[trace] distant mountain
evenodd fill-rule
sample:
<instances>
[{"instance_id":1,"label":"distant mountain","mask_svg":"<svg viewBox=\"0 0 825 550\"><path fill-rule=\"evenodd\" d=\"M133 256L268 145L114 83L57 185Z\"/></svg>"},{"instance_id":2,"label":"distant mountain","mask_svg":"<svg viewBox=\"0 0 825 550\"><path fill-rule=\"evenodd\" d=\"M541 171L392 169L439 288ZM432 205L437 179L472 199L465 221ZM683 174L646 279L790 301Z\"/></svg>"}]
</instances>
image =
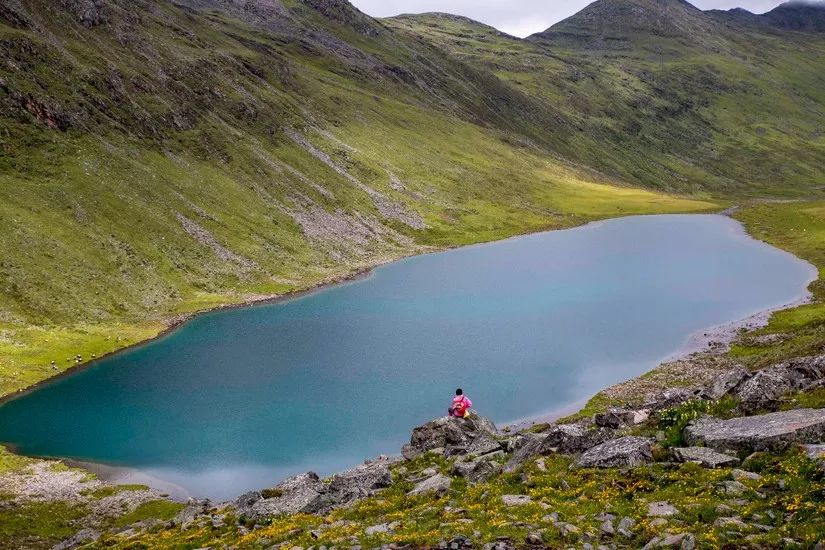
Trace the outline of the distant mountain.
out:
<instances>
[{"instance_id":1,"label":"distant mountain","mask_svg":"<svg viewBox=\"0 0 825 550\"><path fill-rule=\"evenodd\" d=\"M718 23L685 0L597 0L576 14L554 25L545 31L528 37L529 41L594 49L625 49L644 44L659 46L658 42L682 41L686 40L697 43L712 43L718 30Z\"/></svg>"},{"instance_id":2,"label":"distant mountain","mask_svg":"<svg viewBox=\"0 0 825 550\"><path fill-rule=\"evenodd\" d=\"M740 8L726 11L714 10L706 12L719 21L743 25L750 25L767 27L784 30L821 33L825 32L825 1L793 1L787 2L764 14L758 15Z\"/></svg>"}]
</instances>

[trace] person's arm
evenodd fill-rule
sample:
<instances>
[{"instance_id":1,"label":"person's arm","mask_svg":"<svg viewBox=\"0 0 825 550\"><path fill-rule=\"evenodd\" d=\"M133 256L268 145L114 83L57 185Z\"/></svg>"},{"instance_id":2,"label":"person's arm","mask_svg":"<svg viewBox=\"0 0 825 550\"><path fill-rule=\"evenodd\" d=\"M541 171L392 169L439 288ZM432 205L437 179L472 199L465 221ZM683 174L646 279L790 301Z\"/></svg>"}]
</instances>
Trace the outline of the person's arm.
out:
<instances>
[{"instance_id":1,"label":"person's arm","mask_svg":"<svg viewBox=\"0 0 825 550\"><path fill-rule=\"evenodd\" d=\"M469 398L465 396L465 399L467 404L467 408L472 408L472 402Z\"/></svg>"}]
</instances>

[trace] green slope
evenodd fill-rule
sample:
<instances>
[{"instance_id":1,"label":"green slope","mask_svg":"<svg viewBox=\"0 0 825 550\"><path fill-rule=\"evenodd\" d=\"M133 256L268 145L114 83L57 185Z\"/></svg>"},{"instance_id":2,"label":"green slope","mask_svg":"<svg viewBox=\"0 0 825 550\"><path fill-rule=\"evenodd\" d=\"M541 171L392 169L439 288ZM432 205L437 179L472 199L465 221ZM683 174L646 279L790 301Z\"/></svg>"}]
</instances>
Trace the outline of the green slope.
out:
<instances>
[{"instance_id":1,"label":"green slope","mask_svg":"<svg viewBox=\"0 0 825 550\"><path fill-rule=\"evenodd\" d=\"M825 109L825 34L795 32L749 27L730 26L680 0L599 0L578 14L526 40L518 40L471 21L430 14L386 19L387 25L419 37L476 66L486 68L504 80L557 109L565 120L577 129L563 154L623 179L663 189L706 190L736 195L771 194L806 196L825 179L821 167L825 161Z\"/></svg>"}]
</instances>

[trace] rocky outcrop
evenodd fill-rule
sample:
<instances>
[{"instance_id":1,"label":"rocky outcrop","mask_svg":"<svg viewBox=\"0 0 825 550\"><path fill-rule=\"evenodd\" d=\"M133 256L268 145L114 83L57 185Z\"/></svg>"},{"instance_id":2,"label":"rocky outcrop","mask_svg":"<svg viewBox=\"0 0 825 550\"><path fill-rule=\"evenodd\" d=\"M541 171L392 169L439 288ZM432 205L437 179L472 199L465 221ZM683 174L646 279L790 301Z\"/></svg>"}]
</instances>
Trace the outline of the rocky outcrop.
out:
<instances>
[{"instance_id":1,"label":"rocky outcrop","mask_svg":"<svg viewBox=\"0 0 825 550\"><path fill-rule=\"evenodd\" d=\"M325 486L315 472L307 472L287 479L270 489L261 492L255 491L247 493L238 498L233 504L238 516L254 521L266 517L270 517L285 514L308 513L316 513L325 510L326 506L324 500Z\"/></svg>"},{"instance_id":2,"label":"rocky outcrop","mask_svg":"<svg viewBox=\"0 0 825 550\"><path fill-rule=\"evenodd\" d=\"M825 409L799 409L749 417L742 417L725 420L708 417L701 418L687 427L684 432L685 440L691 445L703 445L722 451L730 450L757 451L782 450L794 443L819 443L825 435Z\"/></svg>"},{"instance_id":3,"label":"rocky outcrop","mask_svg":"<svg viewBox=\"0 0 825 550\"><path fill-rule=\"evenodd\" d=\"M495 453L485 455L470 461L459 460L454 463L452 470L452 474L465 478L471 482L483 482L502 471L502 466L493 460L503 456L503 452L499 451Z\"/></svg>"},{"instance_id":4,"label":"rocky outcrop","mask_svg":"<svg viewBox=\"0 0 825 550\"><path fill-rule=\"evenodd\" d=\"M238 498L233 504L238 515L254 521L263 518L286 514L309 513L326 513L336 507L352 503L357 500L371 496L381 489L389 486L392 481L389 466L393 463L393 459L381 458L333 476L329 482L322 481L314 471L288 478L271 489L247 493Z\"/></svg>"},{"instance_id":5,"label":"rocky outcrop","mask_svg":"<svg viewBox=\"0 0 825 550\"><path fill-rule=\"evenodd\" d=\"M398 460L383 457L375 461L372 461L333 476L326 492L327 500L334 506L345 504L373 495L379 490L389 486L393 482L389 466Z\"/></svg>"},{"instance_id":6,"label":"rocky outcrop","mask_svg":"<svg viewBox=\"0 0 825 550\"><path fill-rule=\"evenodd\" d=\"M101 535L99 531L89 528L81 530L72 537L52 547L52 550L71 550L86 545L99 539Z\"/></svg>"},{"instance_id":7,"label":"rocky outcrop","mask_svg":"<svg viewBox=\"0 0 825 550\"><path fill-rule=\"evenodd\" d=\"M734 466L739 464L739 459L733 456L721 453L705 447L688 447L686 448L677 448L673 449L673 453L676 459L681 462L692 462L700 464L705 467L713 469L714 468Z\"/></svg>"},{"instance_id":8,"label":"rocky outcrop","mask_svg":"<svg viewBox=\"0 0 825 550\"><path fill-rule=\"evenodd\" d=\"M762 410L775 410L789 392L802 390L825 379L825 356L814 356L793 359L760 371L736 387L733 392L740 402L740 408L743 412L750 413Z\"/></svg>"},{"instance_id":9,"label":"rocky outcrop","mask_svg":"<svg viewBox=\"0 0 825 550\"><path fill-rule=\"evenodd\" d=\"M505 471L514 471L531 458L552 453L573 454L581 453L606 441L611 437L613 431L609 429L594 427L582 423L553 425L547 432L540 434L529 434L527 440L515 452L504 468Z\"/></svg>"},{"instance_id":10,"label":"rocky outcrop","mask_svg":"<svg viewBox=\"0 0 825 550\"><path fill-rule=\"evenodd\" d=\"M412 459L428 451L441 450L447 455L452 456L470 454L484 454L498 450L501 446L495 439L497 431L495 425L488 419L474 414L466 419L450 417L442 417L415 428L412 433L410 443L402 448L402 455L407 459Z\"/></svg>"},{"instance_id":11,"label":"rocky outcrop","mask_svg":"<svg viewBox=\"0 0 825 550\"><path fill-rule=\"evenodd\" d=\"M585 468L637 467L652 461L652 441L648 438L632 436L626 436L603 443L585 452L575 463L576 467Z\"/></svg>"},{"instance_id":12,"label":"rocky outcrop","mask_svg":"<svg viewBox=\"0 0 825 550\"><path fill-rule=\"evenodd\" d=\"M791 378L791 372L783 366L769 368L759 372L743 383L734 393L740 402L739 408L746 412L753 412L765 409L774 409L780 404L783 397L795 388Z\"/></svg>"}]
</instances>

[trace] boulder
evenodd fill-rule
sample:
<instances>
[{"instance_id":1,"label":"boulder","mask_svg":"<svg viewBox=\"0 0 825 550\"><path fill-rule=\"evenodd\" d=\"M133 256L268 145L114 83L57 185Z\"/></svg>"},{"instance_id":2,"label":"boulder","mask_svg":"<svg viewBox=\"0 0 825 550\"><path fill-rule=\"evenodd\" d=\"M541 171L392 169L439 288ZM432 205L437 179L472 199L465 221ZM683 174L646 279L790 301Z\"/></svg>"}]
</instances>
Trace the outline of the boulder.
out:
<instances>
[{"instance_id":1,"label":"boulder","mask_svg":"<svg viewBox=\"0 0 825 550\"><path fill-rule=\"evenodd\" d=\"M448 477L442 474L437 474L420 482L408 493L409 496L413 496L432 493L438 496L440 496L450 491L452 480Z\"/></svg>"},{"instance_id":2,"label":"boulder","mask_svg":"<svg viewBox=\"0 0 825 550\"><path fill-rule=\"evenodd\" d=\"M734 392L740 403L739 408L748 414L759 410L775 410L785 395L795 389L792 372L783 366L777 366L760 371L740 385Z\"/></svg>"},{"instance_id":3,"label":"boulder","mask_svg":"<svg viewBox=\"0 0 825 550\"><path fill-rule=\"evenodd\" d=\"M540 450L543 454L551 452L556 452L564 454L576 454L587 450L608 440L613 434L612 430L601 428L595 428L582 424L563 424L553 426L547 431Z\"/></svg>"},{"instance_id":4,"label":"boulder","mask_svg":"<svg viewBox=\"0 0 825 550\"><path fill-rule=\"evenodd\" d=\"M393 459L382 457L341 473L334 475L327 486L326 495L327 504L333 506L347 504L359 499L365 498L373 495L378 491L391 485L392 478L389 466L396 462Z\"/></svg>"},{"instance_id":5,"label":"boulder","mask_svg":"<svg viewBox=\"0 0 825 550\"><path fill-rule=\"evenodd\" d=\"M802 390L816 384L825 379L825 356L813 356L793 359L757 372L754 376L742 383L734 392L740 402L740 408L745 412L752 412L762 409L775 410L783 398L789 392Z\"/></svg>"},{"instance_id":6,"label":"boulder","mask_svg":"<svg viewBox=\"0 0 825 550\"><path fill-rule=\"evenodd\" d=\"M644 422L650 417L650 411L646 409L636 410L632 410L620 408L611 408L603 413L599 413L594 416L594 422L597 426L614 429L618 429L627 426L634 426Z\"/></svg>"},{"instance_id":7,"label":"boulder","mask_svg":"<svg viewBox=\"0 0 825 550\"><path fill-rule=\"evenodd\" d=\"M732 469L731 474L734 480L742 482L743 481L757 481L762 479L762 476L759 474L739 469Z\"/></svg>"},{"instance_id":8,"label":"boulder","mask_svg":"<svg viewBox=\"0 0 825 550\"><path fill-rule=\"evenodd\" d=\"M512 472L516 470L531 458L541 454L540 450L541 444L545 437L545 434L528 434L510 440L516 444L511 458L504 467L504 472Z\"/></svg>"},{"instance_id":9,"label":"boulder","mask_svg":"<svg viewBox=\"0 0 825 550\"><path fill-rule=\"evenodd\" d=\"M597 467L601 468L620 467L633 467L652 462L652 441L648 438L632 436L626 436L603 443L585 452L575 463L577 467L586 468Z\"/></svg>"},{"instance_id":10,"label":"boulder","mask_svg":"<svg viewBox=\"0 0 825 550\"><path fill-rule=\"evenodd\" d=\"M684 437L689 445L704 445L723 452L728 450L757 451L783 450L794 443L819 443L825 435L825 409L798 409L756 416L735 418L728 420L722 420L711 417L700 418L686 427Z\"/></svg>"},{"instance_id":11,"label":"boulder","mask_svg":"<svg viewBox=\"0 0 825 550\"><path fill-rule=\"evenodd\" d=\"M703 390L701 395L704 399L713 400L718 400L733 391L751 375L747 370L740 366L719 375Z\"/></svg>"},{"instance_id":12,"label":"boulder","mask_svg":"<svg viewBox=\"0 0 825 550\"><path fill-rule=\"evenodd\" d=\"M410 443L402 448L402 455L407 459L412 459L424 453L438 449L446 449L448 453L455 455L465 454L475 441L481 438L480 446L489 446L489 440L494 438L497 433L495 426L490 420L472 413L467 419L450 417L442 417L415 428L412 433Z\"/></svg>"},{"instance_id":13,"label":"boulder","mask_svg":"<svg viewBox=\"0 0 825 550\"><path fill-rule=\"evenodd\" d=\"M705 447L688 447L686 448L677 448L673 449L674 455L679 462L692 462L700 464L705 467L713 469L714 468L734 466L739 464L739 458L721 453Z\"/></svg>"}]
</instances>

